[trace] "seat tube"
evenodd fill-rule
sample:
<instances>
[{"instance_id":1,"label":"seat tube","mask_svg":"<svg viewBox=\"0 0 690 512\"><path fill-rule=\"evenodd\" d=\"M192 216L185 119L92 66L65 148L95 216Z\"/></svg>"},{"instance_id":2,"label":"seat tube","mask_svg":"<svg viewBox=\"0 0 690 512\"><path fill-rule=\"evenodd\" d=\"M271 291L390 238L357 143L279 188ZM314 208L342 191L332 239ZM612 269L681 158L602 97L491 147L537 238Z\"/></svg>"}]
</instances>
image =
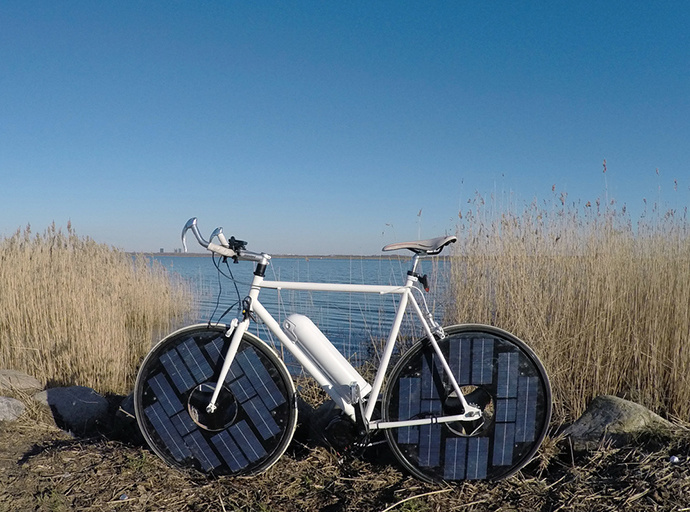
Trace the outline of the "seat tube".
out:
<instances>
[{"instance_id":1,"label":"seat tube","mask_svg":"<svg viewBox=\"0 0 690 512\"><path fill-rule=\"evenodd\" d=\"M371 419L376 402L375 396L377 397L381 389L384 377L394 349L396 340L400 329L410 295L410 279L408 276L408 282L406 291L402 295L390 333L386 343L382 357L379 364L379 368L374 381L370 395L371 399L368 401L365 412L366 422Z\"/></svg>"},{"instance_id":2,"label":"seat tube","mask_svg":"<svg viewBox=\"0 0 690 512\"><path fill-rule=\"evenodd\" d=\"M412 264L407 276L405 287L406 291L401 295L401 299L390 331L373 385L370 397L375 397L379 394L397 339L411 293L411 289L414 282L418 279L414 276L419 260L419 255L415 254L412 260ZM367 404L365 411L365 416L367 422L371 419L376 402L376 399L370 399Z\"/></svg>"}]
</instances>

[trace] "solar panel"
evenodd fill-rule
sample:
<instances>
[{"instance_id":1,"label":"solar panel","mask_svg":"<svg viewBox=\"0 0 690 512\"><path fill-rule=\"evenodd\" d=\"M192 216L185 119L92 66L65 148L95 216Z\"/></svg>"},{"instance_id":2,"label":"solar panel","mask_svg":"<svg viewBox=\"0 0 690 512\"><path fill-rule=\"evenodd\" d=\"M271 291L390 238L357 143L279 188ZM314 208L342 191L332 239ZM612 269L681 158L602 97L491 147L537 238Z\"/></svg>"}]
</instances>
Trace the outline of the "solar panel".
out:
<instances>
[{"instance_id":1,"label":"solar panel","mask_svg":"<svg viewBox=\"0 0 690 512\"><path fill-rule=\"evenodd\" d=\"M472 344L472 369L471 384L475 385L486 384L491 384L493 377L493 370L492 366L493 358L493 339L489 338L475 338Z\"/></svg>"},{"instance_id":2,"label":"solar panel","mask_svg":"<svg viewBox=\"0 0 690 512\"><path fill-rule=\"evenodd\" d=\"M204 347L204 349L209 356L210 360L221 364L224 359L224 355L223 351L224 341L223 337L219 337L208 343Z\"/></svg>"},{"instance_id":3,"label":"solar panel","mask_svg":"<svg viewBox=\"0 0 690 512\"><path fill-rule=\"evenodd\" d=\"M243 403L242 407L250 419L252 423L264 440L267 440L281 432L278 425L275 421L271 413L266 407L262 400L258 397L254 397L254 398Z\"/></svg>"},{"instance_id":4,"label":"solar panel","mask_svg":"<svg viewBox=\"0 0 690 512\"><path fill-rule=\"evenodd\" d=\"M446 440L444 470L444 479L449 480L461 480L465 478L467 458L467 438L449 438Z\"/></svg>"},{"instance_id":5,"label":"solar panel","mask_svg":"<svg viewBox=\"0 0 690 512\"><path fill-rule=\"evenodd\" d=\"M198 427L191 418L186 410L182 412L175 415L170 418L172 424L179 433L183 436L190 433Z\"/></svg>"},{"instance_id":6,"label":"solar panel","mask_svg":"<svg viewBox=\"0 0 690 512\"><path fill-rule=\"evenodd\" d=\"M239 447L250 462L254 462L264 456L266 452L263 446L254 434L247 422L243 420L231 426L228 430L230 434Z\"/></svg>"},{"instance_id":7,"label":"solar panel","mask_svg":"<svg viewBox=\"0 0 690 512\"><path fill-rule=\"evenodd\" d=\"M496 395L500 398L511 398L517 396L517 384L519 365L519 354L515 352L504 352L498 354L497 390Z\"/></svg>"},{"instance_id":8,"label":"solar panel","mask_svg":"<svg viewBox=\"0 0 690 512\"><path fill-rule=\"evenodd\" d=\"M436 362L436 358L434 354L424 355L422 359L421 378L421 399L434 399L439 397L439 386L443 387L440 379L438 366Z\"/></svg>"},{"instance_id":9,"label":"solar panel","mask_svg":"<svg viewBox=\"0 0 690 512\"><path fill-rule=\"evenodd\" d=\"M449 365L457 381L460 386L471 384L471 340L463 338L456 343L450 344L449 357Z\"/></svg>"},{"instance_id":10,"label":"solar panel","mask_svg":"<svg viewBox=\"0 0 690 512\"><path fill-rule=\"evenodd\" d=\"M466 478L469 479L482 479L486 478L487 470L489 447L489 439L484 437L472 437L468 439L467 463Z\"/></svg>"},{"instance_id":11,"label":"solar panel","mask_svg":"<svg viewBox=\"0 0 690 512\"><path fill-rule=\"evenodd\" d=\"M184 439L194 456L201 464L203 471L209 472L220 465L221 463L209 446L200 431L197 429L184 438Z\"/></svg>"},{"instance_id":12,"label":"solar panel","mask_svg":"<svg viewBox=\"0 0 690 512\"><path fill-rule=\"evenodd\" d=\"M285 398L270 376L254 350L255 349L249 348L237 354L236 359L240 366L259 395L269 409L273 409L285 402Z\"/></svg>"},{"instance_id":13,"label":"solar panel","mask_svg":"<svg viewBox=\"0 0 690 512\"><path fill-rule=\"evenodd\" d=\"M419 414L420 408L421 378L400 378L400 389L398 397L398 418L401 420L407 420L413 418ZM418 443L419 430L418 427L403 427L398 429L398 442L403 444Z\"/></svg>"},{"instance_id":14,"label":"solar panel","mask_svg":"<svg viewBox=\"0 0 690 512\"><path fill-rule=\"evenodd\" d=\"M223 431L211 439L218 452L232 472L237 472L246 467L250 463L227 431Z\"/></svg>"},{"instance_id":15,"label":"solar panel","mask_svg":"<svg viewBox=\"0 0 690 512\"><path fill-rule=\"evenodd\" d=\"M252 386L250 382L243 373L239 378L237 378L228 384L232 392L236 399L240 402L244 402L249 399L256 395L256 389Z\"/></svg>"},{"instance_id":16,"label":"solar panel","mask_svg":"<svg viewBox=\"0 0 690 512\"><path fill-rule=\"evenodd\" d=\"M164 367L168 375L180 393L183 393L194 387L197 383L187 369L182 360L179 354L175 349L171 349L160 356L160 360Z\"/></svg>"},{"instance_id":17,"label":"solar panel","mask_svg":"<svg viewBox=\"0 0 690 512\"><path fill-rule=\"evenodd\" d=\"M174 459L180 462L192 456L190 451L180 435L172 425L160 402L157 402L145 409L145 413L153 428L163 442L164 446L168 449Z\"/></svg>"},{"instance_id":18,"label":"solar panel","mask_svg":"<svg viewBox=\"0 0 690 512\"><path fill-rule=\"evenodd\" d=\"M438 466L440 462L441 434L441 424L430 424L428 425L423 425L419 427L419 434L418 461L420 466L425 467L429 467Z\"/></svg>"},{"instance_id":19,"label":"solar panel","mask_svg":"<svg viewBox=\"0 0 690 512\"><path fill-rule=\"evenodd\" d=\"M441 401L437 399L431 400L422 399L420 403L420 413L426 417L431 416L439 416L442 412Z\"/></svg>"},{"instance_id":20,"label":"solar panel","mask_svg":"<svg viewBox=\"0 0 690 512\"><path fill-rule=\"evenodd\" d=\"M521 442L530 442L535 439L538 390L538 377L520 377L518 387L517 414L518 420L516 424L516 441Z\"/></svg>"},{"instance_id":21,"label":"solar panel","mask_svg":"<svg viewBox=\"0 0 690 512\"><path fill-rule=\"evenodd\" d=\"M513 398L507 399L497 399L495 409L495 421L500 422L516 422L517 404L517 399Z\"/></svg>"},{"instance_id":22,"label":"solar panel","mask_svg":"<svg viewBox=\"0 0 690 512\"><path fill-rule=\"evenodd\" d=\"M167 415L171 416L180 411L184 408L177 395L170 385L163 373L159 373L148 381L151 388L154 394L161 404Z\"/></svg>"},{"instance_id":23,"label":"solar panel","mask_svg":"<svg viewBox=\"0 0 690 512\"><path fill-rule=\"evenodd\" d=\"M196 383L202 383L213 375L213 370L197 345L194 339L191 338L176 348L182 359L191 373Z\"/></svg>"},{"instance_id":24,"label":"solar panel","mask_svg":"<svg viewBox=\"0 0 690 512\"><path fill-rule=\"evenodd\" d=\"M513 458L513 451L515 439L515 423L497 423L495 427L493 449L493 457L492 461L493 465L503 466L512 464Z\"/></svg>"}]
</instances>

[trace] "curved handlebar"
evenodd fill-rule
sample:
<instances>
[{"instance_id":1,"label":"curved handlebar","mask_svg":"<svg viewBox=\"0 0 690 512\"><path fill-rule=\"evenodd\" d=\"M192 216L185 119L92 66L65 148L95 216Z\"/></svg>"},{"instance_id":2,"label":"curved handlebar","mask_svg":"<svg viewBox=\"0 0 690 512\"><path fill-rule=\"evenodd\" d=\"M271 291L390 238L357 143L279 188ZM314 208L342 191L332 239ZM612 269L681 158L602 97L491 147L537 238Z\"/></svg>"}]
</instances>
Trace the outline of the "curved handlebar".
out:
<instances>
[{"instance_id":1,"label":"curved handlebar","mask_svg":"<svg viewBox=\"0 0 690 512\"><path fill-rule=\"evenodd\" d=\"M221 245L225 247L229 247L229 244L223 233L223 231L222 227L218 227L211 233L209 241L212 241L214 237L218 237L218 239Z\"/></svg>"},{"instance_id":2,"label":"curved handlebar","mask_svg":"<svg viewBox=\"0 0 690 512\"><path fill-rule=\"evenodd\" d=\"M183 229L181 235L184 252L187 252L186 237L187 231L191 230L200 245L213 252L222 256L231 258L236 261L241 258L242 259L253 261L259 261L265 258L271 258L268 255L255 253L245 250L246 242L231 237L228 241L223 233L222 227L216 228L212 233L209 241L204 239L199 230L197 223L197 218L193 217L188 220ZM217 237L220 245L213 243L214 237Z\"/></svg>"},{"instance_id":3,"label":"curved handlebar","mask_svg":"<svg viewBox=\"0 0 690 512\"><path fill-rule=\"evenodd\" d=\"M187 252L186 237L186 232L191 229L193 233L198 241L198 243L204 247L208 247L209 242L203 239L199 231L197 224L197 218L195 217L189 219L183 228L181 237L183 246L184 252Z\"/></svg>"},{"instance_id":4,"label":"curved handlebar","mask_svg":"<svg viewBox=\"0 0 690 512\"><path fill-rule=\"evenodd\" d=\"M229 245L222 232L222 228L218 228L214 230L211 236L211 240L217 236L222 245L219 245L205 240L198 229L196 216L188 220L184 227L181 235L184 252L187 252L186 237L187 231L191 230L199 244L211 251L224 256L229 257L234 259L238 257L238 253L234 250L229 248L227 245Z\"/></svg>"}]
</instances>

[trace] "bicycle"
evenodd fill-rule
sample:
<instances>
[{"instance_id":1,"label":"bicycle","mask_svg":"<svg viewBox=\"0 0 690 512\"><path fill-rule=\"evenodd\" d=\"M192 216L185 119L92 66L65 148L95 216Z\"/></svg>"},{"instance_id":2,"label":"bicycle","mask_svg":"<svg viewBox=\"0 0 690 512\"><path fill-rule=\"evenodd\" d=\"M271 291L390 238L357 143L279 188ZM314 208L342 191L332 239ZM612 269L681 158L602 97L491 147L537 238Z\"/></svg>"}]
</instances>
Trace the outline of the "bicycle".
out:
<instances>
[{"instance_id":1,"label":"bicycle","mask_svg":"<svg viewBox=\"0 0 690 512\"><path fill-rule=\"evenodd\" d=\"M139 427L150 448L171 466L216 475L251 475L264 471L278 461L288 447L297 425L296 387L285 364L274 349L248 330L251 321L261 322L334 401L351 428L356 446L365 447L373 435L382 431L392 451L403 467L417 478L431 482L506 478L529 463L546 435L551 414L551 390L546 371L537 356L524 342L506 331L488 325L466 324L442 328L430 313L420 285L428 290L427 277L416 272L420 259L440 254L445 247L458 240L453 236L386 245L382 251L409 250L413 254L404 285L346 284L276 281L264 279L272 256L247 250L245 242L224 236L222 228L214 229L208 242L201 234L194 217L182 229L182 243L186 252L186 233L191 230L200 245L225 260L254 262L255 267L248 293L242 301L241 314L228 324L196 324L173 332L158 343L146 356L137 375L134 394L135 412ZM372 383L367 381L305 315L292 314L280 325L258 300L262 289L388 294L398 295L398 306ZM390 369L403 317L409 305L425 335L407 350Z\"/></svg>"}]
</instances>

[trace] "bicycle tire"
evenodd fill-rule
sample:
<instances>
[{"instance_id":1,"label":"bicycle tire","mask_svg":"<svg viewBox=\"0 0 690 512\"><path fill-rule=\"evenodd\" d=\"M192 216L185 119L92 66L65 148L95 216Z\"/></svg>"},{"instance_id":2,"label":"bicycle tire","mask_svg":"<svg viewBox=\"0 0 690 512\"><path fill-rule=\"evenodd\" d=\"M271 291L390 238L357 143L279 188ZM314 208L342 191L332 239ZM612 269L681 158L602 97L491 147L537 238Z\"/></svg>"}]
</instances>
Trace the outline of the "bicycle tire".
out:
<instances>
[{"instance_id":1,"label":"bicycle tire","mask_svg":"<svg viewBox=\"0 0 690 512\"><path fill-rule=\"evenodd\" d=\"M212 414L206 413L205 407L216 384L230 340L227 327L200 324L178 330L160 341L145 358L138 373L134 391L135 413L140 430L151 449L169 465L184 470L194 470L213 475L250 475L260 473L274 464L287 449L296 428L297 410L294 384L284 364L270 347L249 332L243 336L218 400L218 410Z\"/></svg>"},{"instance_id":2,"label":"bicycle tire","mask_svg":"<svg viewBox=\"0 0 690 512\"><path fill-rule=\"evenodd\" d=\"M512 475L531 460L546 435L551 415L551 388L545 369L533 351L523 342L509 333L495 327L480 325L456 325L445 329L446 337L437 342L468 402L479 406L483 412L483 420L471 422L435 423L421 426L386 429L385 433L391 449L404 468L420 479L431 482L474 480L498 480ZM426 339L417 343L403 355L394 368L383 398L383 421L394 421L462 413L462 407L454 393L430 343Z\"/></svg>"}]
</instances>

